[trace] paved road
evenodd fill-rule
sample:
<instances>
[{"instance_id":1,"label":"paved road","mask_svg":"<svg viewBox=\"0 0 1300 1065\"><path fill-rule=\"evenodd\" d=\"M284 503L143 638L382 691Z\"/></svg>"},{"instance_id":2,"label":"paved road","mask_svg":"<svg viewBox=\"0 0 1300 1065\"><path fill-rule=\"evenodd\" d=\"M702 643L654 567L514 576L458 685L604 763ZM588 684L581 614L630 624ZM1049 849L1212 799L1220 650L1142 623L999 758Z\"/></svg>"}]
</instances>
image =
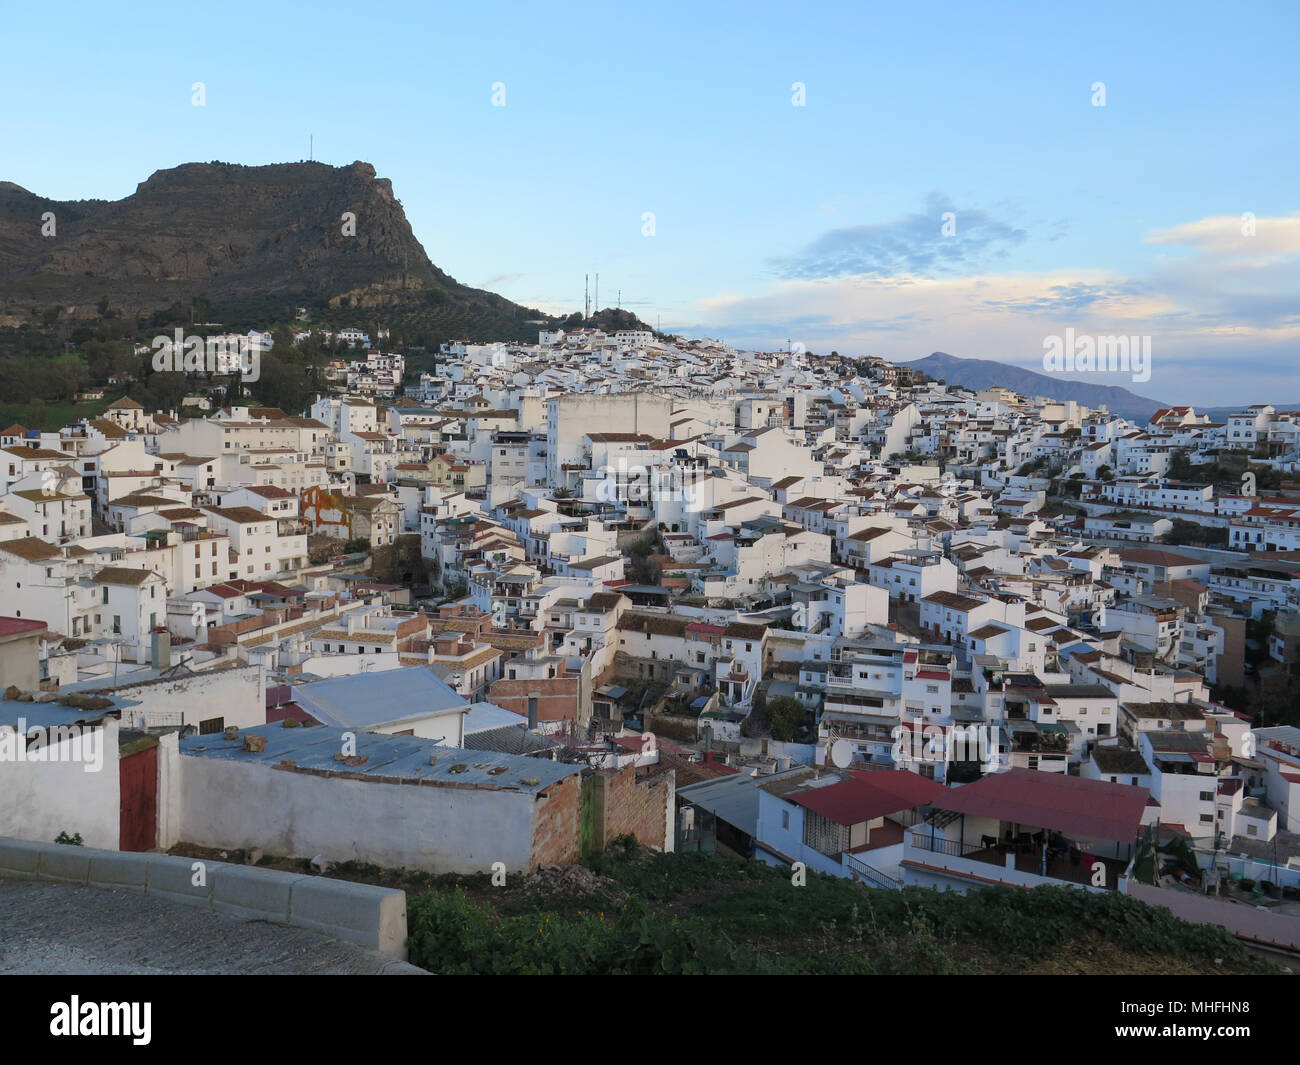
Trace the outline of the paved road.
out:
<instances>
[{"instance_id":1,"label":"paved road","mask_svg":"<svg viewBox=\"0 0 1300 1065\"><path fill-rule=\"evenodd\" d=\"M317 932L232 916L128 891L39 882L0 880L0 974L128 975L133 974L418 974L423 971L362 947L335 940Z\"/></svg>"}]
</instances>

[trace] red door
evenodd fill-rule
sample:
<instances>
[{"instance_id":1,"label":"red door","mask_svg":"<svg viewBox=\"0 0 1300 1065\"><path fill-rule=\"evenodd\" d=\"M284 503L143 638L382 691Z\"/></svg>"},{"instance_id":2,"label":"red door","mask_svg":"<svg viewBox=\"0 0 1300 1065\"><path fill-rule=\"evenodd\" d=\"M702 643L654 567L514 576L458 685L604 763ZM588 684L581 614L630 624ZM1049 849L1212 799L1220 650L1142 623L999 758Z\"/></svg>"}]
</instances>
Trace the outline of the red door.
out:
<instances>
[{"instance_id":1,"label":"red door","mask_svg":"<svg viewBox=\"0 0 1300 1065\"><path fill-rule=\"evenodd\" d=\"M157 744L132 754L120 760L120 849L124 851L148 851L157 846Z\"/></svg>"}]
</instances>

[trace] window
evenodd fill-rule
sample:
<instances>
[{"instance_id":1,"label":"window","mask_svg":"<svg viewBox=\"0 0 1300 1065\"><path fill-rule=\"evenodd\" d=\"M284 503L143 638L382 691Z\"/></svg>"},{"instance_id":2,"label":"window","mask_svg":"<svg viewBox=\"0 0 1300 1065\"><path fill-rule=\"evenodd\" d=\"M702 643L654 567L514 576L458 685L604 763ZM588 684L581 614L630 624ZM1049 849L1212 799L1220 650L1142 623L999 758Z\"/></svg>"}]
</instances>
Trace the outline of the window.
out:
<instances>
[{"instance_id":1,"label":"window","mask_svg":"<svg viewBox=\"0 0 1300 1065\"><path fill-rule=\"evenodd\" d=\"M789 810L782 810L782 829L788 830L790 826Z\"/></svg>"},{"instance_id":2,"label":"window","mask_svg":"<svg viewBox=\"0 0 1300 1065\"><path fill-rule=\"evenodd\" d=\"M224 731L224 720L223 716L200 721L199 726L199 735L205 735L217 733Z\"/></svg>"},{"instance_id":3,"label":"window","mask_svg":"<svg viewBox=\"0 0 1300 1065\"><path fill-rule=\"evenodd\" d=\"M1201 791L1200 794L1200 801L1207 802L1214 800L1214 792Z\"/></svg>"}]
</instances>

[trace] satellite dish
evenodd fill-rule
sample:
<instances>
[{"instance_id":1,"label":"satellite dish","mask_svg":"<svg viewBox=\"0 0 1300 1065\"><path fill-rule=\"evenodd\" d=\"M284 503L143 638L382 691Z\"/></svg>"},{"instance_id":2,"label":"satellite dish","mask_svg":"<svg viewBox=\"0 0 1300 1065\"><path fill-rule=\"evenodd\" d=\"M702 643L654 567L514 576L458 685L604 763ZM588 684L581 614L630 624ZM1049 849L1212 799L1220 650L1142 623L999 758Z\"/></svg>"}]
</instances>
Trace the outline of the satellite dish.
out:
<instances>
[{"instance_id":1,"label":"satellite dish","mask_svg":"<svg viewBox=\"0 0 1300 1065\"><path fill-rule=\"evenodd\" d=\"M853 746L848 740L838 739L831 745L829 754L832 764L838 768L845 769L852 763L854 751Z\"/></svg>"}]
</instances>

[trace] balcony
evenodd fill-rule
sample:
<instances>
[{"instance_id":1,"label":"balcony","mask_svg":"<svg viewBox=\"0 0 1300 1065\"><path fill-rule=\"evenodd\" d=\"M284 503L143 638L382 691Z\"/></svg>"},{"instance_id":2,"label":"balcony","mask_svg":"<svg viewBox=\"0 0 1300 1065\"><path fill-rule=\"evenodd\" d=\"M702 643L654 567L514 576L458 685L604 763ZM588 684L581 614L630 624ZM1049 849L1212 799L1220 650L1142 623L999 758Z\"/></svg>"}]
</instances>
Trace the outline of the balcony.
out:
<instances>
[{"instance_id":1,"label":"balcony","mask_svg":"<svg viewBox=\"0 0 1300 1065\"><path fill-rule=\"evenodd\" d=\"M1087 852L1050 830L1026 831L1015 825L1016 831L1004 824L1002 837L982 836L979 844L931 836L925 825L907 833L904 859L940 869L959 877L1031 887L1048 880L1095 891L1118 889L1129 865L1126 861L1100 857ZM1100 862L1105 871L1104 889L1094 885L1094 866Z\"/></svg>"}]
</instances>

